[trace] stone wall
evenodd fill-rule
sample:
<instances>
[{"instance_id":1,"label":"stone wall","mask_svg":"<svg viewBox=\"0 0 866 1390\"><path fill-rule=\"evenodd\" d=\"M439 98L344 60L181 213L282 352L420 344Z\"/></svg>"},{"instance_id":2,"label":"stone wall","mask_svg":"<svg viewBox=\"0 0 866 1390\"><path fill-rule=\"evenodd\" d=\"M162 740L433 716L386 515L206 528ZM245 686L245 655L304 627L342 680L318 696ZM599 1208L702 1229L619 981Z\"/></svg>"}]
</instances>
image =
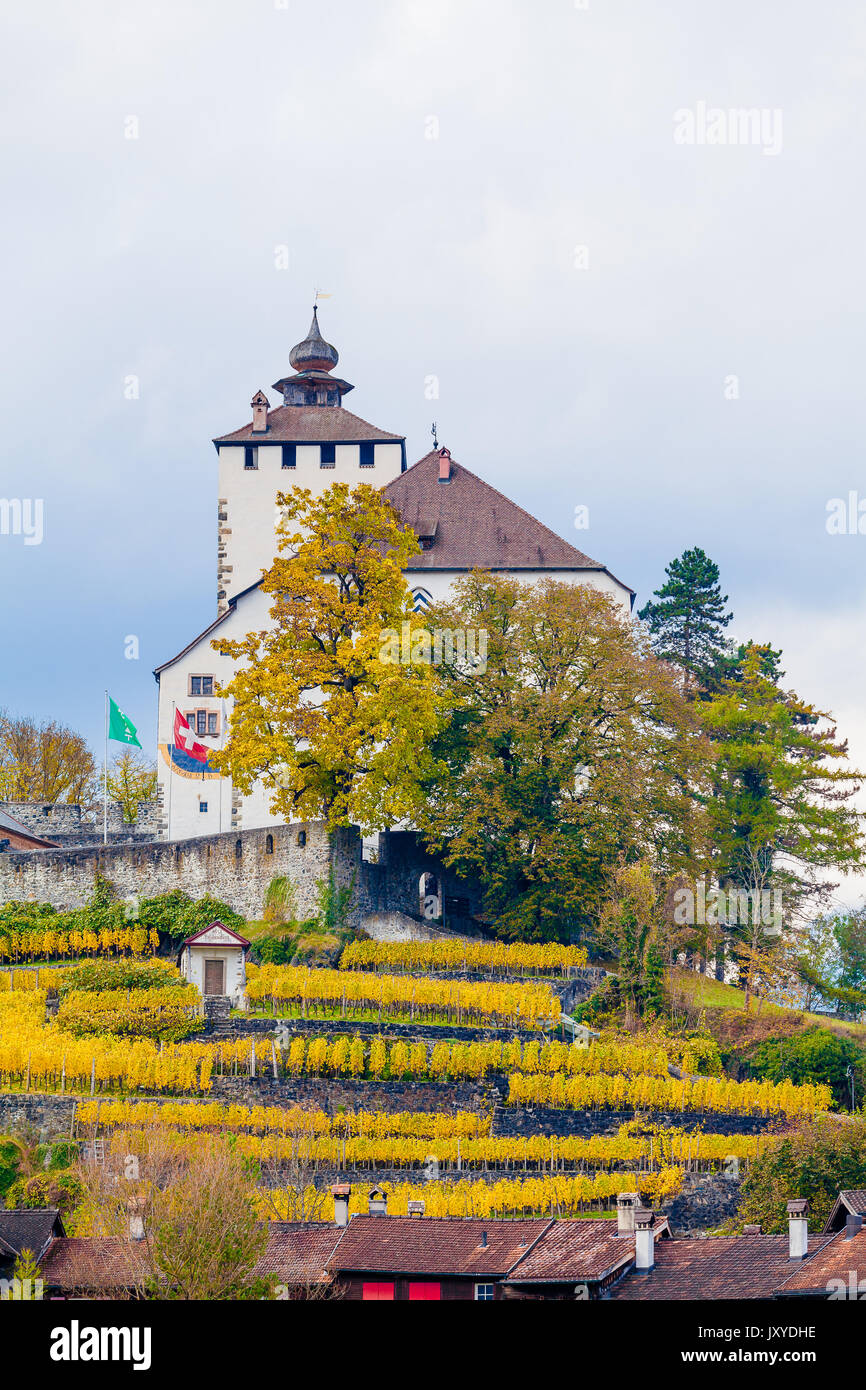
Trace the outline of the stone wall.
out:
<instances>
[{"instance_id":1,"label":"stone wall","mask_svg":"<svg viewBox=\"0 0 866 1390\"><path fill-rule=\"evenodd\" d=\"M568 1110L540 1107L531 1108L504 1105L497 1113L494 1123L494 1133L504 1136L517 1136L538 1134L568 1136L614 1135L624 1123L637 1119L666 1127L682 1127L688 1131L700 1129L707 1133L734 1135L753 1135L770 1133L784 1127L784 1122L777 1116L744 1116L688 1111L637 1113L633 1111L589 1110Z\"/></svg>"},{"instance_id":2,"label":"stone wall","mask_svg":"<svg viewBox=\"0 0 866 1390\"><path fill-rule=\"evenodd\" d=\"M47 1142L70 1138L76 1097L63 1095L8 1093L0 1095L0 1134L7 1134L25 1129L37 1131L40 1141Z\"/></svg>"},{"instance_id":3,"label":"stone wall","mask_svg":"<svg viewBox=\"0 0 866 1390\"><path fill-rule=\"evenodd\" d=\"M42 802L0 801L0 808L35 834L53 841L65 848L85 846L102 842L104 830L103 811L100 803L92 807L69 803L46 804ZM158 810L156 802L139 802L137 820L131 824L125 823L120 802L110 802L108 806L108 831L109 843L124 843L146 841L158 837Z\"/></svg>"},{"instance_id":4,"label":"stone wall","mask_svg":"<svg viewBox=\"0 0 866 1390\"><path fill-rule=\"evenodd\" d=\"M356 831L339 831L330 837L321 821L165 843L152 841L147 844L0 853L0 903L15 899L46 901L58 908L81 906L91 894L97 871L109 880L121 897L151 897L180 888L194 898L208 894L221 900L250 920L260 918L267 886L274 875L288 875L296 888L298 909L302 919L316 912L316 880L327 879L331 864L340 885L349 883L361 864L360 841ZM356 920L362 909L363 895L357 893L354 911Z\"/></svg>"}]
</instances>

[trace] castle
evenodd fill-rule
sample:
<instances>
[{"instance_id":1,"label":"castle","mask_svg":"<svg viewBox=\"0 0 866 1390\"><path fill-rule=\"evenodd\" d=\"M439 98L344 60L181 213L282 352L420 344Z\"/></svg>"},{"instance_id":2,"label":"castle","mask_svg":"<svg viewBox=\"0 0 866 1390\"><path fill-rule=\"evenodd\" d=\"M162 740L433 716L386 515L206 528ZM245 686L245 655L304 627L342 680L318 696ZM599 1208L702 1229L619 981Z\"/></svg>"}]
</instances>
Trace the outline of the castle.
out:
<instances>
[{"instance_id":1,"label":"castle","mask_svg":"<svg viewBox=\"0 0 866 1390\"><path fill-rule=\"evenodd\" d=\"M159 686L158 762L163 839L178 840L280 824L269 808L269 796L261 784L245 797L207 763L195 760L174 744L174 710L183 712L197 740L217 751L222 745L231 708L215 692L232 678L233 662L213 650L213 637L232 640L269 626L270 599L260 588L262 573L276 557L277 492L299 484L318 496L334 483L370 483L380 487L421 543L405 572L417 612L447 596L456 578L476 568L533 581L548 575L560 581L592 585L611 595L627 614L635 594L599 562L592 560L453 458L447 448L436 448L407 468L405 437L374 426L346 409L342 401L354 386L335 375L339 352L322 338L315 307L308 335L289 353L293 372L273 383L283 402L272 410L265 392L257 389L251 400L252 421L213 440L219 462L216 615L203 631L154 671Z\"/></svg>"}]
</instances>

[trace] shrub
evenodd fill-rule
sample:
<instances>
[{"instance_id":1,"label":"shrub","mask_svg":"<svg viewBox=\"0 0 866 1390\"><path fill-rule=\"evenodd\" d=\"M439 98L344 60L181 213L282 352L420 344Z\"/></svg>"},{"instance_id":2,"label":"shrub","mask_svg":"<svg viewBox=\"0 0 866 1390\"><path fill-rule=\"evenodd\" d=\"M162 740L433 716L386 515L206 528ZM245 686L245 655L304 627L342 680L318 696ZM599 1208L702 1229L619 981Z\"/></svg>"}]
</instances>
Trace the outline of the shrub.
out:
<instances>
[{"instance_id":1,"label":"shrub","mask_svg":"<svg viewBox=\"0 0 866 1390\"><path fill-rule=\"evenodd\" d=\"M787 1228L787 1201L805 1197L810 1203L809 1226L814 1232L822 1230L840 1190L866 1188L866 1121L822 1117L808 1122L754 1160L742 1187L738 1216L743 1222L760 1223L765 1233L784 1233Z\"/></svg>"},{"instance_id":2,"label":"shrub","mask_svg":"<svg viewBox=\"0 0 866 1390\"><path fill-rule=\"evenodd\" d=\"M140 901L138 909L138 920L147 927L153 927L171 937L172 941L179 942L208 926L212 921L217 920L236 930L242 929L246 920L226 904L208 895L195 901L179 889L171 893Z\"/></svg>"},{"instance_id":3,"label":"shrub","mask_svg":"<svg viewBox=\"0 0 866 1390\"><path fill-rule=\"evenodd\" d=\"M777 1082L787 1080L800 1084L807 1082L826 1084L831 1087L836 1104L850 1108L851 1088L846 1068L854 1067L855 1099L861 1103L866 1082L866 1052L850 1038L838 1035L827 1029L812 1027L801 1034L765 1040L745 1061L744 1070L748 1076Z\"/></svg>"},{"instance_id":4,"label":"shrub","mask_svg":"<svg viewBox=\"0 0 866 1390\"><path fill-rule=\"evenodd\" d=\"M169 962L153 958L148 960L125 959L116 961L100 960L88 961L64 971L60 991L61 997L72 991L97 991L128 989L140 990L163 989L173 984L183 983L177 968Z\"/></svg>"}]
</instances>

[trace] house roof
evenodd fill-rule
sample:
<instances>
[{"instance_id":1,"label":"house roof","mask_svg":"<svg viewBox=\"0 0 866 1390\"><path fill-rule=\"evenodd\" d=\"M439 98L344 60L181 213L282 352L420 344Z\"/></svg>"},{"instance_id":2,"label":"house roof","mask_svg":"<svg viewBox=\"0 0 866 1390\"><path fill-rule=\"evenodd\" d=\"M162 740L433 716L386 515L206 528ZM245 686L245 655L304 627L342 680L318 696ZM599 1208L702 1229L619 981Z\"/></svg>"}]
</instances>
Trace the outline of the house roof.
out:
<instances>
[{"instance_id":1,"label":"house roof","mask_svg":"<svg viewBox=\"0 0 866 1390\"><path fill-rule=\"evenodd\" d=\"M213 929L217 928L234 938L235 942L246 950L252 943L235 931L220 921L213 921L207 926L184 940L181 944L180 950L185 946L197 944L201 938Z\"/></svg>"},{"instance_id":2,"label":"house roof","mask_svg":"<svg viewBox=\"0 0 866 1390\"><path fill-rule=\"evenodd\" d=\"M511 1284L599 1281L624 1265L632 1263L635 1257L635 1235L621 1236L617 1234L616 1222L609 1219L578 1218L574 1220L559 1220L551 1223L536 1245L510 1270L507 1282ZM653 1230L657 1239L670 1235L666 1218L658 1218Z\"/></svg>"},{"instance_id":3,"label":"house roof","mask_svg":"<svg viewBox=\"0 0 866 1390\"><path fill-rule=\"evenodd\" d=\"M327 1266L342 1233L341 1229L332 1223L275 1223L269 1229L267 1249L255 1267L254 1274L261 1276L274 1273L282 1283L297 1285L330 1282L331 1278Z\"/></svg>"},{"instance_id":4,"label":"house roof","mask_svg":"<svg viewBox=\"0 0 866 1390\"><path fill-rule=\"evenodd\" d=\"M329 1262L331 1271L450 1275L454 1276L503 1275L531 1248L551 1223L549 1219L495 1220L353 1215Z\"/></svg>"},{"instance_id":5,"label":"house roof","mask_svg":"<svg viewBox=\"0 0 866 1390\"><path fill-rule=\"evenodd\" d=\"M434 537L431 547L408 559L406 571L441 570L587 570L610 574L606 567L574 547L464 466L450 459L450 482L438 481L442 450L433 450L383 488L383 494L392 502L405 524L420 534Z\"/></svg>"},{"instance_id":6,"label":"house roof","mask_svg":"<svg viewBox=\"0 0 866 1390\"><path fill-rule=\"evenodd\" d=\"M42 1275L45 1284L65 1289L100 1290L133 1288L146 1277L148 1270L145 1254L139 1243L123 1238L85 1237L63 1237L54 1241L41 1263Z\"/></svg>"},{"instance_id":7,"label":"house roof","mask_svg":"<svg viewBox=\"0 0 866 1390\"><path fill-rule=\"evenodd\" d=\"M828 1233L844 1228L848 1214L863 1216L866 1220L866 1189L853 1189L840 1191L825 1225L824 1232Z\"/></svg>"},{"instance_id":8,"label":"house roof","mask_svg":"<svg viewBox=\"0 0 866 1390\"><path fill-rule=\"evenodd\" d=\"M404 443L405 436L384 431L340 406L290 406L282 405L268 412L267 419L268 431L253 431L252 422L234 431L213 439L215 447L224 444L296 442L296 443L341 442L385 442Z\"/></svg>"},{"instance_id":9,"label":"house roof","mask_svg":"<svg viewBox=\"0 0 866 1390\"><path fill-rule=\"evenodd\" d=\"M776 1289L776 1297L816 1295L827 1297L830 1291L828 1287L831 1280L841 1280L846 1290L852 1286L866 1289L866 1229L862 1229L849 1240L843 1230L828 1239L820 1239L804 1260L799 1261L792 1273L790 1263L788 1275Z\"/></svg>"},{"instance_id":10,"label":"house roof","mask_svg":"<svg viewBox=\"0 0 866 1390\"><path fill-rule=\"evenodd\" d=\"M21 1208L22 1209L0 1210L0 1241L6 1249L16 1256L24 1249L30 1249L38 1259L42 1255L53 1236L64 1236L65 1232L59 1210L54 1208L35 1209Z\"/></svg>"},{"instance_id":11,"label":"house roof","mask_svg":"<svg viewBox=\"0 0 866 1390\"><path fill-rule=\"evenodd\" d=\"M37 835L29 828L0 808L0 839L4 830L27 839L37 848L59 848L55 842Z\"/></svg>"},{"instance_id":12,"label":"house roof","mask_svg":"<svg viewBox=\"0 0 866 1390\"><path fill-rule=\"evenodd\" d=\"M788 1235L740 1235L720 1238L669 1240L655 1246L655 1266L647 1276L630 1271L611 1293L611 1298L619 1301L769 1299L791 1273Z\"/></svg>"}]
</instances>

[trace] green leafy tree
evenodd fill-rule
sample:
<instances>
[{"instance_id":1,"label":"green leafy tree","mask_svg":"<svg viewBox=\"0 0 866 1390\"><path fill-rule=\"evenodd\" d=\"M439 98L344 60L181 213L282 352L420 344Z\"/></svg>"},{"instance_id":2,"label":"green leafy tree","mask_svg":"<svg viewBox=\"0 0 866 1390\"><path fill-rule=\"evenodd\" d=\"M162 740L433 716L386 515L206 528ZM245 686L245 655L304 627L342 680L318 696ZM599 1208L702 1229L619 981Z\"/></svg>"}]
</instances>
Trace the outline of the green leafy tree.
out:
<instances>
[{"instance_id":1,"label":"green leafy tree","mask_svg":"<svg viewBox=\"0 0 866 1390\"><path fill-rule=\"evenodd\" d=\"M699 547L686 551L666 567L666 581L640 611L639 616L648 626L654 648L659 657L679 668L683 674L685 690L692 693L711 684L719 664L725 657L727 649L723 634L733 615L726 611L727 597L721 591L718 566Z\"/></svg>"},{"instance_id":2,"label":"green leafy tree","mask_svg":"<svg viewBox=\"0 0 866 1390\"><path fill-rule=\"evenodd\" d=\"M157 765L133 748L126 748L115 760L108 770L107 784L109 799L120 803L124 822L129 824L136 823L140 803L154 800L157 790Z\"/></svg>"},{"instance_id":3,"label":"green leafy tree","mask_svg":"<svg viewBox=\"0 0 866 1390\"><path fill-rule=\"evenodd\" d=\"M717 693L699 706L701 721L715 744L711 797L708 805L718 882L725 888L780 890L787 922L830 890L824 876L831 871L852 871L863 862L862 815L849 803L864 776L847 765L847 744L839 740L829 715L811 706L793 692L783 690L774 676L767 674L767 649L751 644L745 650L739 675L725 679Z\"/></svg>"},{"instance_id":4,"label":"green leafy tree","mask_svg":"<svg viewBox=\"0 0 866 1390\"><path fill-rule=\"evenodd\" d=\"M866 906L861 906L858 910L836 916L833 920L833 931L839 952L840 964L838 983L842 988L862 993L866 991Z\"/></svg>"},{"instance_id":5,"label":"green leafy tree","mask_svg":"<svg viewBox=\"0 0 866 1390\"><path fill-rule=\"evenodd\" d=\"M785 1233L787 1229L787 1202L801 1197L810 1202L809 1226L812 1231L822 1231L840 1190L866 1188L866 1122L826 1117L804 1123L765 1151L752 1163L742 1186L738 1217L743 1223L759 1223L765 1233Z\"/></svg>"},{"instance_id":6,"label":"green leafy tree","mask_svg":"<svg viewBox=\"0 0 866 1390\"><path fill-rule=\"evenodd\" d=\"M702 781L705 743L669 669L654 658L645 636L598 590L546 580L535 586L477 571L455 585L453 601L427 614L432 627L486 633L486 669L482 672L467 662L445 660L438 670L454 713L433 751L446 771L431 782L417 818L422 829L460 874L478 873L484 885L484 909L500 934L515 939L556 939L590 928L605 900L611 868L624 857L648 857L657 872L673 872L690 861L702 821L691 788Z\"/></svg>"},{"instance_id":7,"label":"green leafy tree","mask_svg":"<svg viewBox=\"0 0 866 1390\"><path fill-rule=\"evenodd\" d=\"M776 1083L788 1080L798 1084L825 1084L831 1087L836 1105L850 1109L851 1093L851 1078L853 1074L855 1104L862 1100L866 1078L866 1051L851 1038L840 1036L828 1029L813 1027L798 1035L768 1039L758 1047L744 1063L746 1075Z\"/></svg>"}]
</instances>

